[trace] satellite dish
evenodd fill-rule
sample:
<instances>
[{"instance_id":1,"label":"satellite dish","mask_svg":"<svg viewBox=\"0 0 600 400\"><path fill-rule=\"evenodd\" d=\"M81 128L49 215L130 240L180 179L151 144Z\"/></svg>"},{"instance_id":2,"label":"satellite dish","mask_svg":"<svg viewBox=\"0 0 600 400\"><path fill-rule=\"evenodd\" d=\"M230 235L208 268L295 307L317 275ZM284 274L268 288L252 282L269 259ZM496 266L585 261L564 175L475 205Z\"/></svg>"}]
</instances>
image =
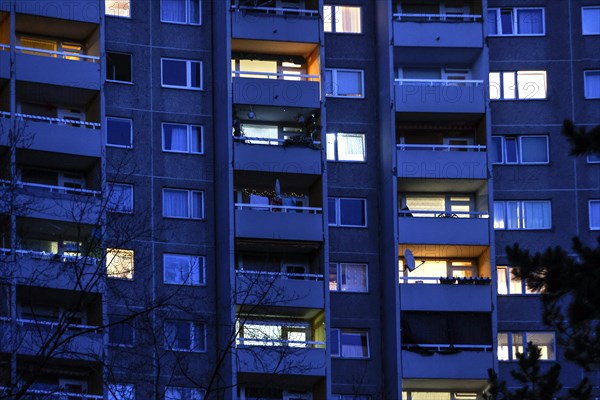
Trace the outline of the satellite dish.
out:
<instances>
[{"instance_id":1,"label":"satellite dish","mask_svg":"<svg viewBox=\"0 0 600 400\"><path fill-rule=\"evenodd\" d=\"M407 248L404 252L404 257L405 261L406 269L411 272L415 269L415 259L413 254L411 250Z\"/></svg>"}]
</instances>

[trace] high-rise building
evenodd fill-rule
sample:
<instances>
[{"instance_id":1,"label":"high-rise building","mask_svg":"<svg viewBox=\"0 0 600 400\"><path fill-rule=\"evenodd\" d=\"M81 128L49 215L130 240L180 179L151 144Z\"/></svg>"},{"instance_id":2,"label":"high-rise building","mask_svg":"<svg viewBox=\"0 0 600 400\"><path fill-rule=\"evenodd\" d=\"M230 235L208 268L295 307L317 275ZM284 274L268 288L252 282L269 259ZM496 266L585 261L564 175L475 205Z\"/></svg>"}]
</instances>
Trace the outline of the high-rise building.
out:
<instances>
[{"instance_id":1,"label":"high-rise building","mask_svg":"<svg viewBox=\"0 0 600 400\"><path fill-rule=\"evenodd\" d=\"M589 375L600 397L600 375L567 363L553 331L543 324L540 295L512 276L504 248L514 243L536 251L556 244L569 249L572 235L593 246L600 226L600 157L572 158L561 129L564 118L586 128L600 124L600 2L596 0L75 0L0 0L0 398L136 399L441 400L480 399L491 368L515 388L510 371L530 342L541 347L543 369L560 362L565 390Z\"/></svg>"}]
</instances>

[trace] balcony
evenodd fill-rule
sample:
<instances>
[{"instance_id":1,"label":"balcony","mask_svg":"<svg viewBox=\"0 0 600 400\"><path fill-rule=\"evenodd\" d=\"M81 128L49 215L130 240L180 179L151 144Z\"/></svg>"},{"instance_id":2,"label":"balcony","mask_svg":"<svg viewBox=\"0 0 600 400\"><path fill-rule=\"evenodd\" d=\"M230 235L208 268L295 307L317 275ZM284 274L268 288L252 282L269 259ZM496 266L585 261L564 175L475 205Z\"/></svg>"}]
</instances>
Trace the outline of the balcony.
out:
<instances>
[{"instance_id":1,"label":"balcony","mask_svg":"<svg viewBox=\"0 0 600 400\"><path fill-rule=\"evenodd\" d=\"M237 237L285 240L318 241L323 241L323 219L321 207L265 205L258 206L254 204L235 203L235 232Z\"/></svg>"},{"instance_id":2,"label":"balcony","mask_svg":"<svg viewBox=\"0 0 600 400\"><path fill-rule=\"evenodd\" d=\"M482 380L482 387L488 379L487 370L494 367L494 352L491 345L480 346L462 345L420 345L418 346L403 346L402 355L402 373L403 379L446 379L469 380Z\"/></svg>"},{"instance_id":3,"label":"balcony","mask_svg":"<svg viewBox=\"0 0 600 400\"><path fill-rule=\"evenodd\" d=\"M319 75L308 75L306 74L289 76L285 74L276 73L239 71L234 71L235 76L233 79L233 102L236 104L250 104L272 106L283 106L296 107L319 108L320 104L320 90ZM240 77L242 76L256 76L254 77ZM300 78L292 80L287 78Z\"/></svg>"},{"instance_id":4,"label":"balcony","mask_svg":"<svg viewBox=\"0 0 600 400\"><path fill-rule=\"evenodd\" d=\"M427 244L466 245L489 245L489 218L487 212L471 211L462 212L458 211L452 212L429 210L418 211L428 216L421 218L414 218L412 211L400 211L398 219L399 243Z\"/></svg>"},{"instance_id":5,"label":"balcony","mask_svg":"<svg viewBox=\"0 0 600 400\"><path fill-rule=\"evenodd\" d=\"M232 37L241 39L270 40L296 42L319 43L320 37L320 19L317 1L306 1L306 7L304 1L298 2L296 8L278 6L279 1L262 2L265 6L254 6L250 1L236 0L231 9L231 15Z\"/></svg>"},{"instance_id":6,"label":"balcony","mask_svg":"<svg viewBox=\"0 0 600 400\"><path fill-rule=\"evenodd\" d=\"M320 175L322 173L321 162L320 142L298 135L299 141L294 138L283 139L252 137L238 137L234 138L234 169L241 170L273 172L277 172L282 173L291 172Z\"/></svg>"},{"instance_id":7,"label":"balcony","mask_svg":"<svg viewBox=\"0 0 600 400\"><path fill-rule=\"evenodd\" d=\"M491 279L487 278L423 277L416 271L415 276L401 277L401 282L405 283L400 287L401 305L401 310L424 311L459 311L492 312L492 300Z\"/></svg>"},{"instance_id":8,"label":"balcony","mask_svg":"<svg viewBox=\"0 0 600 400\"><path fill-rule=\"evenodd\" d=\"M395 79L395 104L397 112L412 113L480 114L485 113L486 101L486 95L483 80L460 80L462 81L439 79Z\"/></svg>"},{"instance_id":9,"label":"balcony","mask_svg":"<svg viewBox=\"0 0 600 400\"><path fill-rule=\"evenodd\" d=\"M100 23L100 9L97 0L79 0L75 2L67 0L54 1L50 4L24 1L16 1L16 13L29 14L33 16L40 16L71 21L75 21L98 24ZM62 24L69 25L68 21L61 21ZM7 7L0 7L0 9L4 9L8 11ZM8 1L4 5L8 6Z\"/></svg>"}]
</instances>

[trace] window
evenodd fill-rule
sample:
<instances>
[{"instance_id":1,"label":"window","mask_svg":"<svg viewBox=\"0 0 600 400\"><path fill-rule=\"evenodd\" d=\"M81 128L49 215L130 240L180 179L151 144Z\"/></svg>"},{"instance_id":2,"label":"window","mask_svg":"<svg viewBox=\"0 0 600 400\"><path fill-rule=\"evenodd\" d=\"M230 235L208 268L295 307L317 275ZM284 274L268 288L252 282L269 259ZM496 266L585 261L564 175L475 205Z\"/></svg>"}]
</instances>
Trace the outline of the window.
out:
<instances>
[{"instance_id":1,"label":"window","mask_svg":"<svg viewBox=\"0 0 600 400\"><path fill-rule=\"evenodd\" d=\"M367 227L366 218L366 199L352 198L328 198L329 218L329 226L352 227Z\"/></svg>"},{"instance_id":2,"label":"window","mask_svg":"<svg viewBox=\"0 0 600 400\"><path fill-rule=\"evenodd\" d=\"M106 78L108 81L121 82L132 82L132 71L131 54L108 52L106 54Z\"/></svg>"},{"instance_id":3,"label":"window","mask_svg":"<svg viewBox=\"0 0 600 400\"><path fill-rule=\"evenodd\" d=\"M502 230L506 229L511 230L516 230L551 229L551 201L494 201L494 229Z\"/></svg>"},{"instance_id":4,"label":"window","mask_svg":"<svg viewBox=\"0 0 600 400\"><path fill-rule=\"evenodd\" d=\"M488 13L489 35L545 35L545 21L543 8L489 8Z\"/></svg>"},{"instance_id":5,"label":"window","mask_svg":"<svg viewBox=\"0 0 600 400\"><path fill-rule=\"evenodd\" d=\"M369 358L369 346L368 333L362 330L340 329L332 328L330 332L331 336L330 343L331 355L335 357L350 358Z\"/></svg>"},{"instance_id":6,"label":"window","mask_svg":"<svg viewBox=\"0 0 600 400\"><path fill-rule=\"evenodd\" d=\"M324 78L325 82L325 88L326 96L332 97L353 98L364 98L364 79L362 70L338 69L325 69L325 74Z\"/></svg>"},{"instance_id":7,"label":"window","mask_svg":"<svg viewBox=\"0 0 600 400\"><path fill-rule=\"evenodd\" d=\"M543 136L526 135L522 136L492 136L492 150L491 154L493 163L500 164L547 164L549 161L548 136Z\"/></svg>"},{"instance_id":8,"label":"window","mask_svg":"<svg viewBox=\"0 0 600 400\"><path fill-rule=\"evenodd\" d=\"M134 263L134 251L130 250L110 248L107 248L106 253L106 260L107 274L109 278L133 279Z\"/></svg>"},{"instance_id":9,"label":"window","mask_svg":"<svg viewBox=\"0 0 600 400\"><path fill-rule=\"evenodd\" d=\"M163 257L164 279L164 283L186 285L205 285L205 258L200 256L177 254L164 254Z\"/></svg>"},{"instance_id":10,"label":"window","mask_svg":"<svg viewBox=\"0 0 600 400\"><path fill-rule=\"evenodd\" d=\"M433 392L417 391L402 391L402 400L476 400L480 398L477 393L461 392L443 392L437 391Z\"/></svg>"},{"instance_id":11,"label":"window","mask_svg":"<svg viewBox=\"0 0 600 400\"><path fill-rule=\"evenodd\" d=\"M545 99L547 95L546 71L511 71L509 72L490 72L489 77L489 95L491 100L500 100L498 99L510 100Z\"/></svg>"},{"instance_id":12,"label":"window","mask_svg":"<svg viewBox=\"0 0 600 400\"><path fill-rule=\"evenodd\" d=\"M587 163L597 164L600 163L600 154L596 154L592 153L587 156Z\"/></svg>"},{"instance_id":13,"label":"window","mask_svg":"<svg viewBox=\"0 0 600 400\"><path fill-rule=\"evenodd\" d=\"M353 263L330 263L329 272L329 285L330 291L357 292L368 292L368 269L367 264Z\"/></svg>"},{"instance_id":14,"label":"window","mask_svg":"<svg viewBox=\"0 0 600 400\"><path fill-rule=\"evenodd\" d=\"M163 151L202 154L203 152L203 131L202 126L182 124L162 123L163 141Z\"/></svg>"},{"instance_id":15,"label":"window","mask_svg":"<svg viewBox=\"0 0 600 400\"><path fill-rule=\"evenodd\" d=\"M108 315L109 329L109 344L124 346L134 346L135 338L134 320L126 316L118 315Z\"/></svg>"},{"instance_id":16,"label":"window","mask_svg":"<svg viewBox=\"0 0 600 400\"><path fill-rule=\"evenodd\" d=\"M161 0L161 21L165 22L182 24L197 25L201 25L201 15L200 0Z\"/></svg>"},{"instance_id":17,"label":"window","mask_svg":"<svg viewBox=\"0 0 600 400\"><path fill-rule=\"evenodd\" d=\"M582 35L600 35L600 6L593 6L589 7L582 7Z\"/></svg>"},{"instance_id":18,"label":"window","mask_svg":"<svg viewBox=\"0 0 600 400\"><path fill-rule=\"evenodd\" d=\"M189 321L167 320L164 323L165 346L172 350L187 351L204 352L206 349L206 326L202 323Z\"/></svg>"},{"instance_id":19,"label":"window","mask_svg":"<svg viewBox=\"0 0 600 400\"><path fill-rule=\"evenodd\" d=\"M202 90L202 62L189 60L169 59L163 58L161 59L162 75L162 80L161 82L163 87L178 88L182 88L194 90Z\"/></svg>"},{"instance_id":20,"label":"window","mask_svg":"<svg viewBox=\"0 0 600 400\"><path fill-rule=\"evenodd\" d=\"M541 360L551 361L556 359L555 344L555 336L554 332L521 332L517 333L511 332L498 332L498 350L497 355L499 361L517 361L517 353L524 354L527 350L527 346L530 342L538 347L541 351Z\"/></svg>"},{"instance_id":21,"label":"window","mask_svg":"<svg viewBox=\"0 0 600 400\"><path fill-rule=\"evenodd\" d=\"M526 285L526 281L524 279L516 278L512 273L512 268L507 266L497 266L498 289L498 295L510 295L533 294L537 294L537 292L533 291Z\"/></svg>"},{"instance_id":22,"label":"window","mask_svg":"<svg viewBox=\"0 0 600 400\"><path fill-rule=\"evenodd\" d=\"M134 385L130 384L108 384L107 387L108 396L108 400L135 400L135 389Z\"/></svg>"},{"instance_id":23,"label":"window","mask_svg":"<svg viewBox=\"0 0 600 400\"><path fill-rule=\"evenodd\" d=\"M129 18L131 17L130 0L105 0L105 14L112 16Z\"/></svg>"},{"instance_id":24,"label":"window","mask_svg":"<svg viewBox=\"0 0 600 400\"><path fill-rule=\"evenodd\" d=\"M600 230L600 200L590 200L588 204L589 210L589 230Z\"/></svg>"},{"instance_id":25,"label":"window","mask_svg":"<svg viewBox=\"0 0 600 400\"><path fill-rule=\"evenodd\" d=\"M107 187L108 191L107 210L114 212L129 213L133 213L133 185L128 184L114 183L108 182Z\"/></svg>"},{"instance_id":26,"label":"window","mask_svg":"<svg viewBox=\"0 0 600 400\"><path fill-rule=\"evenodd\" d=\"M166 387L165 394L165 400L203 400L205 396L205 391L201 389L192 388L174 387Z\"/></svg>"},{"instance_id":27,"label":"window","mask_svg":"<svg viewBox=\"0 0 600 400\"><path fill-rule=\"evenodd\" d=\"M349 395L339 394L333 394L332 396L332 400L370 400L371 396L367 395L353 394Z\"/></svg>"},{"instance_id":28,"label":"window","mask_svg":"<svg viewBox=\"0 0 600 400\"><path fill-rule=\"evenodd\" d=\"M357 133L327 133L327 159L330 161L365 161L366 156L365 139L365 134Z\"/></svg>"},{"instance_id":29,"label":"window","mask_svg":"<svg viewBox=\"0 0 600 400\"><path fill-rule=\"evenodd\" d=\"M324 25L324 32L347 33L352 33L354 34L362 32L361 25L361 7L353 6L339 6L323 5Z\"/></svg>"},{"instance_id":30,"label":"window","mask_svg":"<svg viewBox=\"0 0 600 400\"><path fill-rule=\"evenodd\" d=\"M204 192L195 190L169 189L163 189L163 216L173 218L201 219L204 218Z\"/></svg>"},{"instance_id":31,"label":"window","mask_svg":"<svg viewBox=\"0 0 600 400\"><path fill-rule=\"evenodd\" d=\"M584 94L586 99L600 99L600 70L590 70L584 72Z\"/></svg>"},{"instance_id":32,"label":"window","mask_svg":"<svg viewBox=\"0 0 600 400\"><path fill-rule=\"evenodd\" d=\"M111 146L124 147L128 148L132 147L132 120L123 118L108 117L106 118L107 126L106 130L107 132L107 145Z\"/></svg>"}]
</instances>

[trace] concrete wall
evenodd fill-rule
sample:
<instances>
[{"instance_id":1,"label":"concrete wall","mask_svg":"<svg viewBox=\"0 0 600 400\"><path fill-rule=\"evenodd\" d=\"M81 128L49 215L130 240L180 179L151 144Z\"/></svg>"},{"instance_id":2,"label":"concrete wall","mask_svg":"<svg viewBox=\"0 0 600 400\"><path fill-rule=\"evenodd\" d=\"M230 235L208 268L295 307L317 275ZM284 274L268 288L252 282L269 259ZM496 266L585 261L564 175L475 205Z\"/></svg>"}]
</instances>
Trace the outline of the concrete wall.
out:
<instances>
[{"instance_id":1,"label":"concrete wall","mask_svg":"<svg viewBox=\"0 0 600 400\"><path fill-rule=\"evenodd\" d=\"M249 39L281 41L315 43L319 43L319 25L322 21L317 15L313 16L280 15L276 14L268 14L260 12L255 13L239 10L231 13L232 29L232 37L239 39Z\"/></svg>"}]
</instances>

